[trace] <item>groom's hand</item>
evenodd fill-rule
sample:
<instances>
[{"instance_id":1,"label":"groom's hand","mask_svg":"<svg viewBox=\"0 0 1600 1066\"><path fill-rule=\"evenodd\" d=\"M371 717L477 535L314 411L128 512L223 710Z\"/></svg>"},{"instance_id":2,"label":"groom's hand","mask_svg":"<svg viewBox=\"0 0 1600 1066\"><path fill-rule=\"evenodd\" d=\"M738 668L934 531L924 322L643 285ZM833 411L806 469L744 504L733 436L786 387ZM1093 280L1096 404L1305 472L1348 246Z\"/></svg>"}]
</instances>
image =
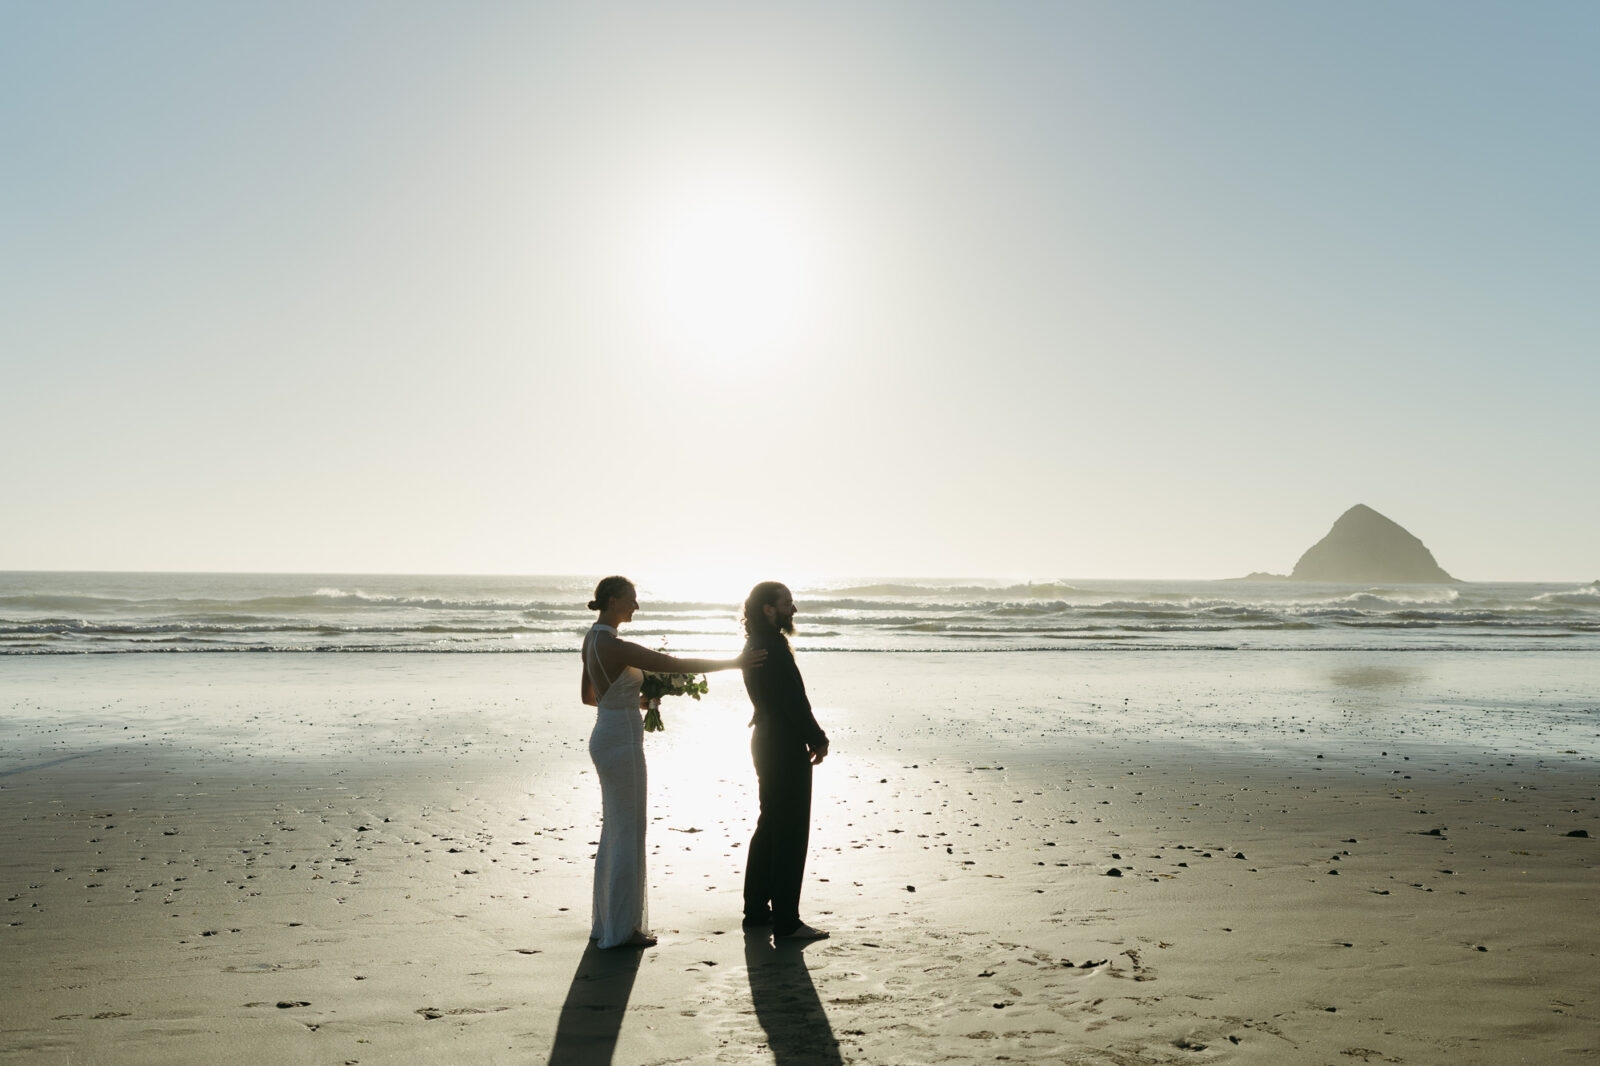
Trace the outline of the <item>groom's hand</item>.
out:
<instances>
[{"instance_id":1,"label":"groom's hand","mask_svg":"<svg viewBox=\"0 0 1600 1066\"><path fill-rule=\"evenodd\" d=\"M828 746L824 744L820 746L813 746L809 747L809 753L810 763L815 766L820 764L824 759L828 752Z\"/></svg>"}]
</instances>

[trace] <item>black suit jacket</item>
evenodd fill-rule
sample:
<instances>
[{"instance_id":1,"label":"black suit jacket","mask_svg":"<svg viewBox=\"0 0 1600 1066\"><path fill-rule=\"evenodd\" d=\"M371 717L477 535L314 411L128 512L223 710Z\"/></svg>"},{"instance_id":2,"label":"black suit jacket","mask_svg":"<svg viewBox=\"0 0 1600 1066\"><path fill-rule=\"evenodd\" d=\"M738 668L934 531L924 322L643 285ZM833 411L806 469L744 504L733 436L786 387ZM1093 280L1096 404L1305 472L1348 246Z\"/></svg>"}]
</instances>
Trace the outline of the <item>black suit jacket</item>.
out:
<instances>
[{"instance_id":1,"label":"black suit jacket","mask_svg":"<svg viewBox=\"0 0 1600 1066\"><path fill-rule=\"evenodd\" d=\"M745 685L754 706L754 713L751 724L762 730L793 738L813 748L825 747L828 743L826 735L815 720L802 678L787 640L780 632L769 635L760 635L747 639L746 647L767 649L768 656L761 667L743 669Z\"/></svg>"}]
</instances>

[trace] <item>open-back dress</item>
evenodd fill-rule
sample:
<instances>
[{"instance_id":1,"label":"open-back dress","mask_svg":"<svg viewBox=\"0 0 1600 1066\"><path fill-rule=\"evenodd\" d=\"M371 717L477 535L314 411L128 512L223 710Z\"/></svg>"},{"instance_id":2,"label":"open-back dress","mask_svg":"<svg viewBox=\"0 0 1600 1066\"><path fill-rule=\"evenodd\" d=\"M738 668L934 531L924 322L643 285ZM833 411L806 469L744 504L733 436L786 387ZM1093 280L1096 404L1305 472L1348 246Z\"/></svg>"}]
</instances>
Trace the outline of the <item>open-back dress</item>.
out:
<instances>
[{"instance_id":1,"label":"open-back dress","mask_svg":"<svg viewBox=\"0 0 1600 1066\"><path fill-rule=\"evenodd\" d=\"M614 627L596 623L586 644L585 659L592 685L598 696L597 720L588 745L600 781L602 797L602 826L595 861L591 936L601 949L622 945L637 932L648 936L645 835L646 825L646 769L639 699L644 673L636 667L624 667L613 680L602 667L596 647L599 630L616 636Z\"/></svg>"}]
</instances>

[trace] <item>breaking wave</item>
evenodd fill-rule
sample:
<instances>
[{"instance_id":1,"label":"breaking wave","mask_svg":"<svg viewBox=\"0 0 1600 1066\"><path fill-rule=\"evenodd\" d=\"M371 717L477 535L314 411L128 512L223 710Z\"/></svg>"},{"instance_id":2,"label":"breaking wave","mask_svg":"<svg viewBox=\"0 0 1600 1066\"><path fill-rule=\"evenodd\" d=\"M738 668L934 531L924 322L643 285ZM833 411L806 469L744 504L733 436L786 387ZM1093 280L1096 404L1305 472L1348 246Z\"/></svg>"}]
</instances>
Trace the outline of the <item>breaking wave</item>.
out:
<instances>
[{"instance_id":1,"label":"breaking wave","mask_svg":"<svg viewBox=\"0 0 1600 1066\"><path fill-rule=\"evenodd\" d=\"M910 651L1039 650L1087 647L1165 649L1224 647L1240 648L1455 647L1550 646L1600 648L1600 585L1298 586L1292 583L1059 581L986 585L966 582L890 581L798 588L797 646L803 649ZM0 575L0 655L163 650L517 652L570 652L594 617L586 608L587 581L578 579L302 577L283 575ZM626 632L639 642L686 652L731 650L739 645L738 604L690 597L646 602Z\"/></svg>"}]
</instances>

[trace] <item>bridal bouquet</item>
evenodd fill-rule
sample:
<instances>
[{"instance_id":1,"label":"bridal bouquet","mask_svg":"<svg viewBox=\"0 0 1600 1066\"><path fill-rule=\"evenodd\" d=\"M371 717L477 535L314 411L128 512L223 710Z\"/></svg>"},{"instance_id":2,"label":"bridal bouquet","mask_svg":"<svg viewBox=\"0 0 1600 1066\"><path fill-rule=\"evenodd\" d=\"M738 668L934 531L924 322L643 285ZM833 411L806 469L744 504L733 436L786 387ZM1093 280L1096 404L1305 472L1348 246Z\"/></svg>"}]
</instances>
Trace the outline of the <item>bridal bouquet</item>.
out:
<instances>
[{"instance_id":1,"label":"bridal bouquet","mask_svg":"<svg viewBox=\"0 0 1600 1066\"><path fill-rule=\"evenodd\" d=\"M643 722L643 728L647 731L662 731L664 727L659 710L660 699L665 696L687 695L697 700L709 690L708 682L704 676L685 673L645 673L641 694L648 702L648 709Z\"/></svg>"}]
</instances>

